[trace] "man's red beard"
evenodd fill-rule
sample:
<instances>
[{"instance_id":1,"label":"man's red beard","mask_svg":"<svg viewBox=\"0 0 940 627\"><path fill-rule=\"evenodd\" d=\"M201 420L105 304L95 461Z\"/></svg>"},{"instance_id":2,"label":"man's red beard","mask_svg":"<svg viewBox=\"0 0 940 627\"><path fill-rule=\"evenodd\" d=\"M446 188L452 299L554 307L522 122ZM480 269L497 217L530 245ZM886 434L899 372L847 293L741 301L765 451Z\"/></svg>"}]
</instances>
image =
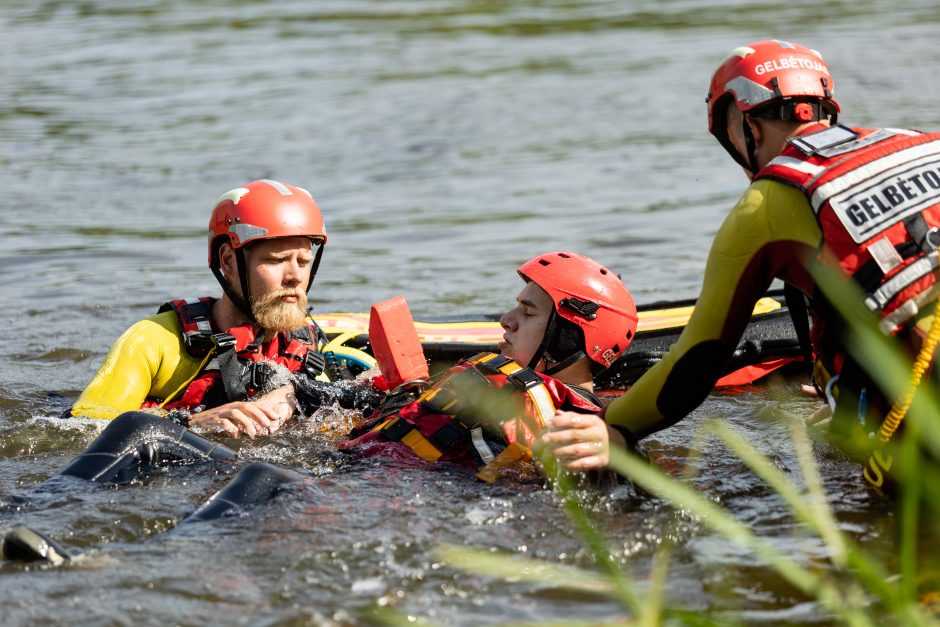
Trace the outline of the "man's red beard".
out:
<instances>
[{"instance_id":1,"label":"man's red beard","mask_svg":"<svg viewBox=\"0 0 940 627\"><path fill-rule=\"evenodd\" d=\"M279 332L297 330L304 325L307 314L307 294L297 289L284 289L270 293L258 298L251 297L251 311L258 324L264 329ZM298 297L296 302L281 302L281 297L292 296Z\"/></svg>"}]
</instances>

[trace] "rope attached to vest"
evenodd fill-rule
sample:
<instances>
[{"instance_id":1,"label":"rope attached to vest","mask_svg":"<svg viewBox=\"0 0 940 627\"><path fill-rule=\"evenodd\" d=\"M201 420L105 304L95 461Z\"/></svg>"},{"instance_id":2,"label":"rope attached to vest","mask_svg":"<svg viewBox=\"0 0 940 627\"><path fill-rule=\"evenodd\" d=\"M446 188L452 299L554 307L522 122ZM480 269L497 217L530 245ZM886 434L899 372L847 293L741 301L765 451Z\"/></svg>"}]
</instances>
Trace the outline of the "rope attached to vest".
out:
<instances>
[{"instance_id":1,"label":"rope attached to vest","mask_svg":"<svg viewBox=\"0 0 940 627\"><path fill-rule=\"evenodd\" d=\"M934 311L933 318L929 331L913 364L910 381L904 393L895 403L883 421L878 436L879 440L883 443L889 442L906 415L924 375L931 365L937 345L940 340L940 299L938 299ZM883 477L879 467L889 470L893 460L889 455L886 459L877 451L870 456L863 472L865 479L877 489L883 484Z\"/></svg>"},{"instance_id":2,"label":"rope attached to vest","mask_svg":"<svg viewBox=\"0 0 940 627\"><path fill-rule=\"evenodd\" d=\"M911 379L905 393L895 404L882 424L879 434L879 439L883 442L887 442L894 434L907 412L913 400L915 392L931 363L937 345L940 340L940 299L938 299L934 312L934 318L927 336L918 354L913 366Z\"/></svg>"}]
</instances>

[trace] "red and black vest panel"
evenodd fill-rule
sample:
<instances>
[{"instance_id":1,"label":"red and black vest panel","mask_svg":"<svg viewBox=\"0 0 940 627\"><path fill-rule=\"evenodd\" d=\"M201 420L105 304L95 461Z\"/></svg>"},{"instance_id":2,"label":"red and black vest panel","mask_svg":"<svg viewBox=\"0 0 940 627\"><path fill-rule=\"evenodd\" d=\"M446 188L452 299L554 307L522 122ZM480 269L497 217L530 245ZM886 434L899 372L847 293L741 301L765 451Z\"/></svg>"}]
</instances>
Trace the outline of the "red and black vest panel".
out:
<instances>
[{"instance_id":1,"label":"red and black vest panel","mask_svg":"<svg viewBox=\"0 0 940 627\"><path fill-rule=\"evenodd\" d=\"M594 413L602 409L556 379L521 366L507 357L491 353L483 353L458 364L413 402L405 406L395 415L376 421L376 416L366 421L368 431L358 428L350 440L339 444L341 450L371 454L382 453L383 443L403 444L421 459L431 463L444 461L469 470L498 466L531 454L529 449L558 408ZM478 474L481 479L487 480L488 473Z\"/></svg>"},{"instance_id":2,"label":"red and black vest panel","mask_svg":"<svg viewBox=\"0 0 940 627\"><path fill-rule=\"evenodd\" d=\"M820 125L790 139L786 149L756 174L755 180L767 178L793 185L804 193L818 220L823 236L819 259L825 263L838 265L845 274L854 278L866 293L866 306L882 316L881 328L888 333L895 333L926 304L940 295L936 282L940 236L940 135L888 128L873 130L836 126L829 128Z\"/></svg>"},{"instance_id":3,"label":"red and black vest panel","mask_svg":"<svg viewBox=\"0 0 940 627\"><path fill-rule=\"evenodd\" d=\"M164 304L157 313L173 310L180 320L184 344L187 352L194 357L208 359L203 368L183 391L179 398L160 405L167 409L179 408L190 409L213 407L229 402L248 399L264 389L276 374L274 365L281 366L294 375L304 375L314 378L323 371L324 359L317 349L322 334L311 319L300 330L278 333L270 342L263 342L263 333L256 336L255 327L250 323L230 328L223 332L215 332L212 323L212 308L217 299L205 297L199 299L175 300ZM149 402L145 406L156 404Z\"/></svg>"}]
</instances>

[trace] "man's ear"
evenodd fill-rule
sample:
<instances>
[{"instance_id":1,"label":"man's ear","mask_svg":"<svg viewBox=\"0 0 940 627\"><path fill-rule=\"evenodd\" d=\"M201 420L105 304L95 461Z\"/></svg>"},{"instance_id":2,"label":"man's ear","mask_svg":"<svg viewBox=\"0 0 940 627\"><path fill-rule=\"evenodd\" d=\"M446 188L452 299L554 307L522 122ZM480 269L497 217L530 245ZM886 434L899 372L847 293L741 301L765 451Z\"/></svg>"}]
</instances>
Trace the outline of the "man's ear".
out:
<instances>
[{"instance_id":1,"label":"man's ear","mask_svg":"<svg viewBox=\"0 0 940 627\"><path fill-rule=\"evenodd\" d=\"M227 277L236 277L238 273L235 252L231 244L226 242L221 245L219 251L219 263L222 273Z\"/></svg>"},{"instance_id":2,"label":"man's ear","mask_svg":"<svg viewBox=\"0 0 940 627\"><path fill-rule=\"evenodd\" d=\"M745 120L749 127L753 137L755 147L759 147L764 139L763 127L763 121L757 118L752 117L749 115L745 114Z\"/></svg>"}]
</instances>

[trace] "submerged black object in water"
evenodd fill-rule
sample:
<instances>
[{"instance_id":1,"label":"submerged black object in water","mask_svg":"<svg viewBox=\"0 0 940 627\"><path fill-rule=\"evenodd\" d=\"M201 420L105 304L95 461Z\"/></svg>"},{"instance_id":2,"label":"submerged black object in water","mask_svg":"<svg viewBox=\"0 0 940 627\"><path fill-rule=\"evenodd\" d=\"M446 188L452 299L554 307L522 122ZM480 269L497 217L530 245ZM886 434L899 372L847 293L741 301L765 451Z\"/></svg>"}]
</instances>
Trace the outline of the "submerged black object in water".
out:
<instances>
[{"instance_id":1,"label":"submerged black object in water","mask_svg":"<svg viewBox=\"0 0 940 627\"><path fill-rule=\"evenodd\" d=\"M282 491L286 485L302 482L302 474L262 462L253 462L242 469L236 477L198 509L181 522L186 523L197 522L216 519L239 510L245 510L269 501Z\"/></svg>"},{"instance_id":2,"label":"submerged black object in water","mask_svg":"<svg viewBox=\"0 0 940 627\"><path fill-rule=\"evenodd\" d=\"M28 562L43 562L56 566L71 560L72 556L57 543L41 533L24 526L19 526L11 529L3 536L2 555L5 560Z\"/></svg>"},{"instance_id":3,"label":"submerged black object in water","mask_svg":"<svg viewBox=\"0 0 940 627\"><path fill-rule=\"evenodd\" d=\"M167 463L183 463L193 461L234 460L237 455L234 451L199 436L180 425L146 412L124 412L112 421L82 454L70 463L60 474L101 483L126 481L135 478L140 468Z\"/></svg>"}]
</instances>

